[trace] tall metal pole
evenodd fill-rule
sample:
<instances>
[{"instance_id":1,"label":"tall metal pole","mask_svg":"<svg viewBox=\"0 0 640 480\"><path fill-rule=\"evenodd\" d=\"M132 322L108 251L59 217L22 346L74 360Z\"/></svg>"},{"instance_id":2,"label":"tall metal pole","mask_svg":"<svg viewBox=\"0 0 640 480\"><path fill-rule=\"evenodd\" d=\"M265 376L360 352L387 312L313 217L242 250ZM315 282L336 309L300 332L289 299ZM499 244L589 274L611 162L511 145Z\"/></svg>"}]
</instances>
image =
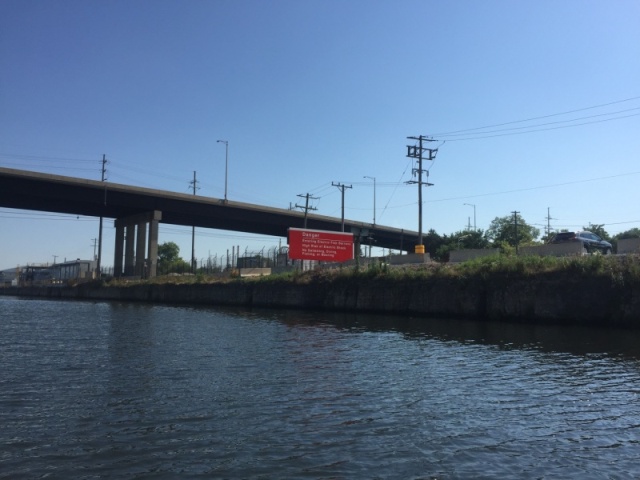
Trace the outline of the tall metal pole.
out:
<instances>
[{"instance_id":1,"label":"tall metal pole","mask_svg":"<svg viewBox=\"0 0 640 480\"><path fill-rule=\"evenodd\" d=\"M373 203L373 224L375 227L376 223L376 179L375 177L367 176L362 177L374 180L373 181L374 190Z\"/></svg>"},{"instance_id":2,"label":"tall metal pole","mask_svg":"<svg viewBox=\"0 0 640 480\"><path fill-rule=\"evenodd\" d=\"M418 146L407 146L407 157L418 159L418 167L413 169L413 174L418 174L418 181L410 181L406 183L417 183L418 185L419 222L418 241L418 245L416 245L416 253L424 253L422 219L423 202L422 199L422 185L430 186L434 185L428 182L428 170L425 171L422 167L423 157L424 152L427 151L429 155L427 160L434 160L437 153L438 149L430 149L423 147L423 141L431 142L435 140L422 135L415 137L406 137L409 139L418 141ZM423 183L422 178L423 171L427 173L427 181Z\"/></svg>"},{"instance_id":3,"label":"tall metal pole","mask_svg":"<svg viewBox=\"0 0 640 480\"><path fill-rule=\"evenodd\" d=\"M196 269L195 248L195 224L192 228L192 252L191 259L191 273L195 273ZM193 180L191 183L193 186L193 195L196 195L197 182L196 177L196 171L193 171Z\"/></svg>"},{"instance_id":4,"label":"tall metal pole","mask_svg":"<svg viewBox=\"0 0 640 480\"><path fill-rule=\"evenodd\" d=\"M476 204L464 203L464 205L471 206L473 207L474 215L474 231L477 231L476 224Z\"/></svg>"},{"instance_id":5,"label":"tall metal pole","mask_svg":"<svg viewBox=\"0 0 640 480\"><path fill-rule=\"evenodd\" d=\"M103 225L103 217L102 214L99 218L99 225L98 248L98 252L96 268L96 277L100 279L101 273L101 259L102 255ZM101 174L101 181L104 182L105 181L106 165L107 162L105 153L103 154ZM104 206L106 206L107 202L107 196L106 187L105 185Z\"/></svg>"},{"instance_id":6,"label":"tall metal pole","mask_svg":"<svg viewBox=\"0 0 640 480\"><path fill-rule=\"evenodd\" d=\"M218 143L224 143L225 145L225 183L224 200L225 204L227 201L227 196L228 174L228 145L230 143L226 140L217 140Z\"/></svg>"}]
</instances>

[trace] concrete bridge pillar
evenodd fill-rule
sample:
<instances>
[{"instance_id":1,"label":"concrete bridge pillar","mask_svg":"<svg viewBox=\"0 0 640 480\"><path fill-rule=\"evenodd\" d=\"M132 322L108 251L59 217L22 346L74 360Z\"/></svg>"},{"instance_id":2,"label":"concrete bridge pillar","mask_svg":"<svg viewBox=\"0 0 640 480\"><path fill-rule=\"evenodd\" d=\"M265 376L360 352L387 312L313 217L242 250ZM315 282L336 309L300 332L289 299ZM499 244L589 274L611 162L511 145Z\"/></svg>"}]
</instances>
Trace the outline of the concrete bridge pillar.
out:
<instances>
[{"instance_id":1,"label":"concrete bridge pillar","mask_svg":"<svg viewBox=\"0 0 640 480\"><path fill-rule=\"evenodd\" d=\"M123 223L116 220L115 225L116 232L115 233L114 263L114 277L121 277L123 274L122 262L124 249L123 249L125 234L125 227Z\"/></svg>"},{"instance_id":2,"label":"concrete bridge pillar","mask_svg":"<svg viewBox=\"0 0 640 480\"><path fill-rule=\"evenodd\" d=\"M138 254L141 252L146 252L146 240L147 222L140 222L137 224L136 247L136 252L138 253L135 257L135 266L134 275L144 278L146 275L145 262L146 264L146 256Z\"/></svg>"},{"instance_id":3,"label":"concrete bridge pillar","mask_svg":"<svg viewBox=\"0 0 640 480\"><path fill-rule=\"evenodd\" d=\"M147 273L148 278L152 278L156 276L157 272L158 254L158 239L159 221L161 218L161 212L155 210L154 217L149 221L150 230L149 228L148 250Z\"/></svg>"},{"instance_id":4,"label":"concrete bridge pillar","mask_svg":"<svg viewBox=\"0 0 640 480\"><path fill-rule=\"evenodd\" d=\"M126 224L125 227L125 244L124 267L124 276L134 276L134 263L135 251L134 247L135 233L136 224Z\"/></svg>"},{"instance_id":5,"label":"concrete bridge pillar","mask_svg":"<svg viewBox=\"0 0 640 480\"><path fill-rule=\"evenodd\" d=\"M115 223L116 233L114 255L114 277L137 275L143 278L151 278L156 276L157 270L157 256L158 226L162 216L160 210L152 212L116 219ZM147 244L147 224L149 224L149 238Z\"/></svg>"}]
</instances>

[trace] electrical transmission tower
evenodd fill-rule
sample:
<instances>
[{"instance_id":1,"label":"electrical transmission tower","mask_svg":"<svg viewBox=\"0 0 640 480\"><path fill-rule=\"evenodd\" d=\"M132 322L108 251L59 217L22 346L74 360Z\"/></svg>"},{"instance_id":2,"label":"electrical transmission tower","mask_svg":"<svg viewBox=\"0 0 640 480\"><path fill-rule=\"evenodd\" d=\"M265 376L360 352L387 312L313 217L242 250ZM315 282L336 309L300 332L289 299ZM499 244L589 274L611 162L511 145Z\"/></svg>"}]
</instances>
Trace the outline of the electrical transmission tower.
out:
<instances>
[{"instance_id":1,"label":"electrical transmission tower","mask_svg":"<svg viewBox=\"0 0 640 480\"><path fill-rule=\"evenodd\" d=\"M332 186L336 186L337 187L341 190L342 200L342 204L341 227L341 231L344 232L344 207L345 203L344 201L345 189L348 188L352 188L352 185L349 185L349 186L339 183L332 182Z\"/></svg>"},{"instance_id":2,"label":"electrical transmission tower","mask_svg":"<svg viewBox=\"0 0 640 480\"><path fill-rule=\"evenodd\" d=\"M422 212L423 207L422 194L422 186L432 186L433 184L428 182L429 171L423 168L423 160L433 161L435 159L438 149L431 149L423 146L424 142L432 142L436 140L421 135L417 137L406 137L409 139L418 141L418 145L407 145L407 157L416 159L418 163L417 168L412 169L412 173L414 177L417 175L418 180L412 180L405 183L418 185L418 201L419 213L418 224L419 228L418 233L418 244L415 248L415 253L425 253L423 241ZM426 174L426 181L423 181L423 174ZM425 158L425 152L427 155Z\"/></svg>"},{"instance_id":3,"label":"electrical transmission tower","mask_svg":"<svg viewBox=\"0 0 640 480\"><path fill-rule=\"evenodd\" d=\"M304 198L306 199L305 204L304 206L299 205L296 203L294 207L299 208L304 210L304 227L306 230L307 226L307 219L308 211L311 210L317 210L317 208L315 207L310 207L309 204L309 199L316 200L319 198L311 196L308 192L306 195L300 194L296 195L299 197Z\"/></svg>"}]
</instances>

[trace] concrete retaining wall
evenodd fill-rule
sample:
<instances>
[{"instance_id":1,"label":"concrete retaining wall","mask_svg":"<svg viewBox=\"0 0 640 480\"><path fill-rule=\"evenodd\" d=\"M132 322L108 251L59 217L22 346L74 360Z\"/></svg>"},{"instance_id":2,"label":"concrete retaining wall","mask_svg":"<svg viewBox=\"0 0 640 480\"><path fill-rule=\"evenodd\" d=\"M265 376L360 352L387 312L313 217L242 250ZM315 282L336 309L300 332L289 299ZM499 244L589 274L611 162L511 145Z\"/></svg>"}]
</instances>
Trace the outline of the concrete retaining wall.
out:
<instances>
[{"instance_id":1,"label":"concrete retaining wall","mask_svg":"<svg viewBox=\"0 0 640 480\"><path fill-rule=\"evenodd\" d=\"M463 249L461 250L454 250L450 252L449 257L449 261L454 263L457 262L462 262L481 257L490 256L496 255L500 253L500 249Z\"/></svg>"},{"instance_id":2,"label":"concrete retaining wall","mask_svg":"<svg viewBox=\"0 0 640 480\"><path fill-rule=\"evenodd\" d=\"M416 264L423 263L428 263L432 261L429 253L421 254L411 253L404 255L393 255L389 256L389 264L394 265Z\"/></svg>"},{"instance_id":3,"label":"concrete retaining wall","mask_svg":"<svg viewBox=\"0 0 640 480\"><path fill-rule=\"evenodd\" d=\"M239 271L241 277L255 277L262 276L271 275L271 268L259 268L240 268Z\"/></svg>"},{"instance_id":4,"label":"concrete retaining wall","mask_svg":"<svg viewBox=\"0 0 640 480\"><path fill-rule=\"evenodd\" d=\"M566 242L568 243L548 244L537 246L524 246L519 248L519 254L522 255L556 256L569 256L584 255L584 249L581 242Z\"/></svg>"},{"instance_id":5,"label":"concrete retaining wall","mask_svg":"<svg viewBox=\"0 0 640 480\"><path fill-rule=\"evenodd\" d=\"M618 240L617 253L622 254L630 254L634 253L636 254L640 254L640 238L632 238L628 239L622 239Z\"/></svg>"},{"instance_id":6,"label":"concrete retaining wall","mask_svg":"<svg viewBox=\"0 0 640 480\"><path fill-rule=\"evenodd\" d=\"M136 301L176 304L282 308L372 312L424 316L453 317L472 319L610 325L640 328L640 283L606 277L577 276L573 274L548 273L526 278L518 275L505 275L474 279L461 278L399 279L388 278L317 280L302 284L286 281L243 281L213 284L142 284L118 287L100 287L94 284L82 284L75 287L2 288L0 294L69 299Z\"/></svg>"}]
</instances>

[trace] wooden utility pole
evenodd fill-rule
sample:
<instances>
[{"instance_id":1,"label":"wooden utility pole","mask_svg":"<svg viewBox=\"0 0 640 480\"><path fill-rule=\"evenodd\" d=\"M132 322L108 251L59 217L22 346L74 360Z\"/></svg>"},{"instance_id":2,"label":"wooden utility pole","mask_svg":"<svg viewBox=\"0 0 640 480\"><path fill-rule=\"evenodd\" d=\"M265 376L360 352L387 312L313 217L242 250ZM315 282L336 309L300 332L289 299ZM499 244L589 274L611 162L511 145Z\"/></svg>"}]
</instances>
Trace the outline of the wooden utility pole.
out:
<instances>
[{"instance_id":1,"label":"wooden utility pole","mask_svg":"<svg viewBox=\"0 0 640 480\"><path fill-rule=\"evenodd\" d=\"M515 234L515 242L516 256L518 253L518 246L519 242L518 237L518 219L517 215L521 212L515 211L513 211L514 218Z\"/></svg>"},{"instance_id":2,"label":"wooden utility pole","mask_svg":"<svg viewBox=\"0 0 640 480\"><path fill-rule=\"evenodd\" d=\"M341 231L344 232L344 208L345 204L344 200L345 188L352 188L352 184L348 186L340 183L336 183L332 182L332 186L334 186L338 187L341 191L342 198L342 202L341 227Z\"/></svg>"},{"instance_id":3,"label":"wooden utility pole","mask_svg":"<svg viewBox=\"0 0 640 480\"><path fill-rule=\"evenodd\" d=\"M303 228L307 229L307 219L308 211L311 210L317 210L317 208L315 207L310 207L309 204L309 199L313 199L315 200L319 198L315 197L314 197L307 193L306 195L300 194L296 195L299 197L304 198L306 199L305 204L304 206L299 205L296 203L295 207L298 208L304 209L304 221Z\"/></svg>"}]
</instances>

